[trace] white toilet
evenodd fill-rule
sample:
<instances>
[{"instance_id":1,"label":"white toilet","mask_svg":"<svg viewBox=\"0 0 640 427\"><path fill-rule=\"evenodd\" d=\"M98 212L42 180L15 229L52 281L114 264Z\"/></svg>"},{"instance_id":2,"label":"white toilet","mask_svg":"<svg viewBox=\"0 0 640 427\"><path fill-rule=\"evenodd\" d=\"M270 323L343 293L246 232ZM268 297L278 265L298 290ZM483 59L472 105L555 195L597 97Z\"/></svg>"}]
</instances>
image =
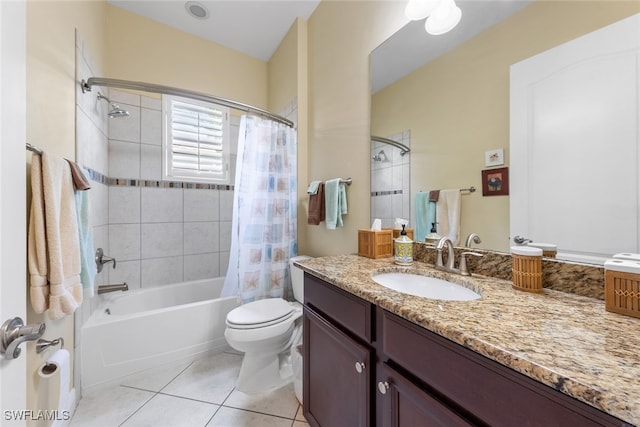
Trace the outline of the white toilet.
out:
<instances>
[{"instance_id":1,"label":"white toilet","mask_svg":"<svg viewBox=\"0 0 640 427\"><path fill-rule=\"evenodd\" d=\"M225 338L232 348L245 353L236 385L238 390L247 393L258 393L283 386L292 380L292 372L290 352L293 345L299 343L302 337L303 271L292 265L296 261L310 258L304 255L289 259L291 278L295 302L289 302L281 298L272 298L250 302L234 309L228 313L226 320Z\"/></svg>"}]
</instances>

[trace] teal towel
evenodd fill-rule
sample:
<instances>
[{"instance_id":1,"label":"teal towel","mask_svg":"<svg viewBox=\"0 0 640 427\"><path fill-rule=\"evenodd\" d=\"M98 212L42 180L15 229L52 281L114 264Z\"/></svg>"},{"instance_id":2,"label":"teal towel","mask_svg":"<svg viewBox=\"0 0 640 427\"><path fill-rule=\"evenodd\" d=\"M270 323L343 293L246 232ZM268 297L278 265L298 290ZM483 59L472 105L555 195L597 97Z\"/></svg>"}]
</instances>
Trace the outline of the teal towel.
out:
<instances>
[{"instance_id":1,"label":"teal towel","mask_svg":"<svg viewBox=\"0 0 640 427\"><path fill-rule=\"evenodd\" d=\"M84 289L88 291L89 296L94 296L94 280L97 273L95 258L91 224L89 220L90 210L89 204L88 191L75 190L75 200L77 217L81 267L80 276L80 280ZM88 172L85 169L81 169L88 183L90 179Z\"/></svg>"},{"instance_id":2,"label":"teal towel","mask_svg":"<svg viewBox=\"0 0 640 427\"><path fill-rule=\"evenodd\" d=\"M426 237L430 232L433 223L436 222L436 203L429 201L429 191L424 192L418 192L416 195L416 214L414 236L414 240L420 242L424 242Z\"/></svg>"},{"instance_id":3,"label":"teal towel","mask_svg":"<svg viewBox=\"0 0 640 427\"><path fill-rule=\"evenodd\" d=\"M325 221L327 229L332 230L343 226L342 214L343 215L347 214L347 201L345 184L341 182L340 178L325 181L325 211L326 209Z\"/></svg>"}]
</instances>

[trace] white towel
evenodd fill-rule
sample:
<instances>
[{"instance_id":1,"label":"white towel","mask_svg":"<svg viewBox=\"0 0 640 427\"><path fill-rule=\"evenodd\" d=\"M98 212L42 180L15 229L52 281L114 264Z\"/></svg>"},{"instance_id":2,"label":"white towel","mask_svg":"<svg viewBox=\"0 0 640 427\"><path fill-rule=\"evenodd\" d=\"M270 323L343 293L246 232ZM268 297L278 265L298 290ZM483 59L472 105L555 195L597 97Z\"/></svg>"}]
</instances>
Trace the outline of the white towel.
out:
<instances>
[{"instance_id":1,"label":"white towel","mask_svg":"<svg viewBox=\"0 0 640 427\"><path fill-rule=\"evenodd\" d=\"M72 314L82 302L82 289L80 281L80 259L77 218L72 178L69 164L64 159L44 154L37 156L33 156L31 169L32 193L28 241L28 263L30 278L30 294L32 307L37 314L49 309L49 317L53 320Z\"/></svg>"},{"instance_id":2,"label":"white towel","mask_svg":"<svg viewBox=\"0 0 640 427\"><path fill-rule=\"evenodd\" d=\"M459 189L452 189L450 190L441 190L439 196L438 202L436 204L436 220L438 223L438 230L440 235L447 237L451 240L454 245L458 245L460 240L460 212L461 198Z\"/></svg>"}]
</instances>

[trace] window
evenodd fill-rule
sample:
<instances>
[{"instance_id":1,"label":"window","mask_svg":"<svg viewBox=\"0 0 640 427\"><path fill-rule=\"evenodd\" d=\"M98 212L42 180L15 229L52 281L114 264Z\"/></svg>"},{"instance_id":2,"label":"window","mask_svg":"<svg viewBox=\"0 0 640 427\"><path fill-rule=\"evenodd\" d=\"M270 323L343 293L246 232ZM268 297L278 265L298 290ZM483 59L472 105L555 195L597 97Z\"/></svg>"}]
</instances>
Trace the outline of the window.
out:
<instances>
[{"instance_id":1,"label":"window","mask_svg":"<svg viewBox=\"0 0 640 427\"><path fill-rule=\"evenodd\" d=\"M165 131L163 138L163 178L168 180L225 184L229 184L229 131L228 108L206 102L173 96L163 95L163 123Z\"/></svg>"}]
</instances>

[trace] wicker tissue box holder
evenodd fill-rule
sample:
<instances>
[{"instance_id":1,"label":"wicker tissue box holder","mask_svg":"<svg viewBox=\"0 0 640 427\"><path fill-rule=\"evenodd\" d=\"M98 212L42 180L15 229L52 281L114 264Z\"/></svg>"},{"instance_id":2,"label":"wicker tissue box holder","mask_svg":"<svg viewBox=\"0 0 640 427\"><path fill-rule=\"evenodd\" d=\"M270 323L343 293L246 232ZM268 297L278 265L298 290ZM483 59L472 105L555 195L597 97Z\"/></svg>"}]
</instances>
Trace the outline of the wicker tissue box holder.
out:
<instances>
[{"instance_id":1,"label":"wicker tissue box holder","mask_svg":"<svg viewBox=\"0 0 640 427\"><path fill-rule=\"evenodd\" d=\"M380 258L393 257L393 233L391 229L384 229L380 231L374 231L366 229L360 229L358 232L358 255L361 256L375 259Z\"/></svg>"},{"instance_id":2,"label":"wicker tissue box holder","mask_svg":"<svg viewBox=\"0 0 640 427\"><path fill-rule=\"evenodd\" d=\"M513 288L528 292L539 293L543 292L541 260L542 258L542 249L531 247L515 246L511 248L512 262L512 274Z\"/></svg>"},{"instance_id":3,"label":"wicker tissue box holder","mask_svg":"<svg viewBox=\"0 0 640 427\"><path fill-rule=\"evenodd\" d=\"M607 311L634 317L640 318L640 261L620 259L611 259L605 262L605 308Z\"/></svg>"}]
</instances>

